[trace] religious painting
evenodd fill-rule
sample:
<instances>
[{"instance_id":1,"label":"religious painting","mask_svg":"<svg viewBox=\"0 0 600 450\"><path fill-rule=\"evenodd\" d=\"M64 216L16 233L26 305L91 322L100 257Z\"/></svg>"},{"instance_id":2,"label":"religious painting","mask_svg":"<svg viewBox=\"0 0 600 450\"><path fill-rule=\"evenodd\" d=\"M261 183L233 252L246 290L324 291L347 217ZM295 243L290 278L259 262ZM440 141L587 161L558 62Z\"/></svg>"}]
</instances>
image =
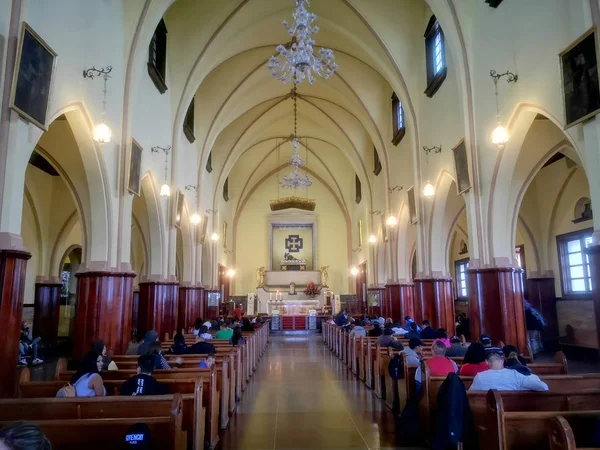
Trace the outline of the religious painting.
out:
<instances>
[{"instance_id":1,"label":"religious painting","mask_svg":"<svg viewBox=\"0 0 600 450\"><path fill-rule=\"evenodd\" d=\"M204 244L206 240L208 221L208 215L204 213L202 220L201 226L199 228L199 234L198 241L200 244Z\"/></svg>"},{"instance_id":2,"label":"religious painting","mask_svg":"<svg viewBox=\"0 0 600 450\"><path fill-rule=\"evenodd\" d=\"M52 82L52 77L57 55L48 45L26 22L22 23L19 45L17 51L15 71L13 77L10 105L17 113L43 130L47 130L47 114Z\"/></svg>"},{"instance_id":3,"label":"religious painting","mask_svg":"<svg viewBox=\"0 0 600 450\"><path fill-rule=\"evenodd\" d=\"M313 224L272 224L271 234L271 266L273 271L313 271Z\"/></svg>"},{"instance_id":4,"label":"religious painting","mask_svg":"<svg viewBox=\"0 0 600 450\"><path fill-rule=\"evenodd\" d=\"M410 224L413 225L417 223L417 214L415 196L414 190L414 186L408 189L407 192L408 199L409 213Z\"/></svg>"},{"instance_id":5,"label":"religious painting","mask_svg":"<svg viewBox=\"0 0 600 450\"><path fill-rule=\"evenodd\" d=\"M456 176L456 182L458 195L460 195L472 188L469 173L468 162L465 141L463 138L453 149L454 161Z\"/></svg>"},{"instance_id":6,"label":"religious painting","mask_svg":"<svg viewBox=\"0 0 600 450\"><path fill-rule=\"evenodd\" d=\"M363 233L362 220L359 220L358 223L358 246L361 247L363 246Z\"/></svg>"},{"instance_id":7,"label":"religious painting","mask_svg":"<svg viewBox=\"0 0 600 450\"><path fill-rule=\"evenodd\" d=\"M225 221L223 221L222 229L223 239L223 245L224 249L227 249L227 245L228 243L227 239L228 223Z\"/></svg>"},{"instance_id":8,"label":"religious painting","mask_svg":"<svg viewBox=\"0 0 600 450\"><path fill-rule=\"evenodd\" d=\"M184 199L184 195L182 191L178 191L177 194L177 198L175 207L175 211L174 224L176 228L181 228L181 223L183 211Z\"/></svg>"},{"instance_id":9,"label":"religious painting","mask_svg":"<svg viewBox=\"0 0 600 450\"><path fill-rule=\"evenodd\" d=\"M129 173L128 188L129 192L138 196L140 195L141 179L141 171L142 147L132 138L129 169Z\"/></svg>"},{"instance_id":10,"label":"religious painting","mask_svg":"<svg viewBox=\"0 0 600 450\"><path fill-rule=\"evenodd\" d=\"M289 295L296 295L296 285L293 281L289 286Z\"/></svg>"},{"instance_id":11,"label":"religious painting","mask_svg":"<svg viewBox=\"0 0 600 450\"><path fill-rule=\"evenodd\" d=\"M585 33L559 55L561 68L566 124L565 129L570 127L594 116L600 111L600 87L598 71L598 55L596 41L596 26Z\"/></svg>"}]
</instances>

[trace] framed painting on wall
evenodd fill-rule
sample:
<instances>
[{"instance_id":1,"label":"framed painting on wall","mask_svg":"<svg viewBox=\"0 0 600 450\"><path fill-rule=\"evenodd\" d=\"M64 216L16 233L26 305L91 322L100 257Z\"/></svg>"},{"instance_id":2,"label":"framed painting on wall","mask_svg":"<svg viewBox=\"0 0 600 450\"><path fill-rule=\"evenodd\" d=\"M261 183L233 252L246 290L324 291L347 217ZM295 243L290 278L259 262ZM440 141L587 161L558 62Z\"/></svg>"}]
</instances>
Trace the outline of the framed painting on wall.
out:
<instances>
[{"instance_id":1,"label":"framed painting on wall","mask_svg":"<svg viewBox=\"0 0 600 450\"><path fill-rule=\"evenodd\" d=\"M416 204L415 200L414 185L407 190L408 201L409 211L410 224L413 225L417 223L417 217Z\"/></svg>"},{"instance_id":2,"label":"framed painting on wall","mask_svg":"<svg viewBox=\"0 0 600 450\"><path fill-rule=\"evenodd\" d=\"M52 83L52 77L56 61L57 53L24 21L21 28L19 44L17 50L16 63L11 92L10 107L27 120L44 130L47 130L47 114Z\"/></svg>"},{"instance_id":3,"label":"framed painting on wall","mask_svg":"<svg viewBox=\"0 0 600 450\"><path fill-rule=\"evenodd\" d=\"M580 37L559 55L561 69L565 115L565 128L568 128L592 117L600 112L600 87L598 71L598 52L596 42L597 28L593 27Z\"/></svg>"},{"instance_id":4,"label":"framed painting on wall","mask_svg":"<svg viewBox=\"0 0 600 450\"><path fill-rule=\"evenodd\" d=\"M464 193L472 187L470 179L468 163L465 140L463 138L453 149L454 162L456 175L456 181L458 196Z\"/></svg>"},{"instance_id":5,"label":"framed painting on wall","mask_svg":"<svg viewBox=\"0 0 600 450\"><path fill-rule=\"evenodd\" d=\"M129 192L138 196L140 195L141 177L141 170L142 148L133 138L131 144L131 149L129 169L129 173L128 188Z\"/></svg>"},{"instance_id":6,"label":"framed painting on wall","mask_svg":"<svg viewBox=\"0 0 600 450\"><path fill-rule=\"evenodd\" d=\"M181 223L183 210L184 198L184 194L182 191L178 191L176 200L175 209L174 225L178 228L181 228Z\"/></svg>"}]
</instances>

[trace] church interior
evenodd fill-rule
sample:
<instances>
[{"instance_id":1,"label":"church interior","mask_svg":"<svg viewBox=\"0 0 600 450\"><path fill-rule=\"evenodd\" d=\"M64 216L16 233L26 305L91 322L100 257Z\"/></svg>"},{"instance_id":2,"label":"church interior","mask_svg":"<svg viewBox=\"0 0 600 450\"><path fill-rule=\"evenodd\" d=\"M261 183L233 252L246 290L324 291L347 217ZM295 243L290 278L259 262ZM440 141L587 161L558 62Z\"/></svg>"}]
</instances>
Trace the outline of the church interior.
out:
<instances>
[{"instance_id":1,"label":"church interior","mask_svg":"<svg viewBox=\"0 0 600 450\"><path fill-rule=\"evenodd\" d=\"M22 419L37 423L57 449L114 447L131 424L148 422L156 449L435 448L437 396L442 379L428 373L424 360L397 379L387 371L398 350L347 330L357 325L370 330L376 317L403 328L407 317L460 338L465 346L484 340L513 345L550 390L520 398L497 390L465 397L473 412L479 443L479 448L589 448L600 413L600 249L600 205L600 165L599 0L0 0L0 328L5 336L0 351L0 426ZM226 325L241 310L255 330L243 330L243 343L217 342L215 368L197 369L199 361L187 354L177 369L155 371L158 380L167 379L168 396L119 399L117 383L135 374L137 359L126 359L129 346L154 329L166 352L179 332L192 345L195 319ZM89 400L53 398L98 339L120 370L102 372L107 398ZM411 444L402 420L414 397L421 433ZM61 415L62 401L77 404L78 416ZM415 370L427 377L422 390L414 388Z\"/></svg>"}]
</instances>

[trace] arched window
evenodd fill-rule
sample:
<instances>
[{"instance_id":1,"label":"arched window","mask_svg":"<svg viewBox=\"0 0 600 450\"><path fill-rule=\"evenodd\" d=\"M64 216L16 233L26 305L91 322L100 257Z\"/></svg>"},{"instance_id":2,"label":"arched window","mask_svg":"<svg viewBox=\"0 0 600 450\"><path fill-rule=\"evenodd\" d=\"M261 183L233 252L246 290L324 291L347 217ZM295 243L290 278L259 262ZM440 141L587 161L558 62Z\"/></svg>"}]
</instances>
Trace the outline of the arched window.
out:
<instances>
[{"instance_id":1,"label":"arched window","mask_svg":"<svg viewBox=\"0 0 600 450\"><path fill-rule=\"evenodd\" d=\"M425 39L426 49L427 88L424 93L429 97L432 97L442 84L446 77L446 72L445 43L443 31L435 16L432 16L430 20L424 35Z\"/></svg>"},{"instance_id":2,"label":"arched window","mask_svg":"<svg viewBox=\"0 0 600 450\"><path fill-rule=\"evenodd\" d=\"M393 124L393 131L394 135L392 141L393 145L398 145L404 136L406 130L405 125L405 121L404 112L402 104L399 99L395 93L393 93L392 98Z\"/></svg>"},{"instance_id":3,"label":"arched window","mask_svg":"<svg viewBox=\"0 0 600 450\"><path fill-rule=\"evenodd\" d=\"M154 33L149 46L148 72L151 78L158 90L162 94L167 90L166 79L166 64L167 42L167 29L163 19L161 19Z\"/></svg>"},{"instance_id":4,"label":"arched window","mask_svg":"<svg viewBox=\"0 0 600 450\"><path fill-rule=\"evenodd\" d=\"M380 159L378 155L378 153L375 147L373 148L374 158L374 168L373 172L375 176L379 175L382 169L382 167Z\"/></svg>"},{"instance_id":5,"label":"arched window","mask_svg":"<svg viewBox=\"0 0 600 450\"><path fill-rule=\"evenodd\" d=\"M192 143L195 141L194 120L194 99L192 99L185 117L183 128L184 133L189 142Z\"/></svg>"},{"instance_id":6,"label":"arched window","mask_svg":"<svg viewBox=\"0 0 600 450\"><path fill-rule=\"evenodd\" d=\"M227 178L224 183L223 188L223 198L226 203L229 199L228 184L228 178Z\"/></svg>"},{"instance_id":7,"label":"arched window","mask_svg":"<svg viewBox=\"0 0 600 450\"><path fill-rule=\"evenodd\" d=\"M359 177L355 173L355 200L358 205L361 202L362 198L362 190L361 183Z\"/></svg>"}]
</instances>

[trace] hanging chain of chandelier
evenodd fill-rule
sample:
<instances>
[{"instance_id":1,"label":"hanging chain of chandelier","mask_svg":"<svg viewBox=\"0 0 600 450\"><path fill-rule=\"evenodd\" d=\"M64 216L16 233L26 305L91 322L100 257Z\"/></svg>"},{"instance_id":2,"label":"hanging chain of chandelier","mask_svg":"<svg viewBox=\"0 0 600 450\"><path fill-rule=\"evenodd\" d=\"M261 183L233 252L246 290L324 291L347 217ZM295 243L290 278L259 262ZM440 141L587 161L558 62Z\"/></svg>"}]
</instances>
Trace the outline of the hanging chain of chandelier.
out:
<instances>
[{"instance_id":1,"label":"hanging chain of chandelier","mask_svg":"<svg viewBox=\"0 0 600 450\"><path fill-rule=\"evenodd\" d=\"M324 79L328 79L338 68L333 51L327 48L321 48L316 56L313 49L315 42L311 36L319 31L318 26L312 25L317 17L315 13L309 13L306 8L311 5L309 0L295 0L296 8L292 16L295 22L291 25L286 21L281 22L292 38L290 45L277 45L276 50L278 54L270 57L267 66L274 78L285 84L294 83L291 95L294 102L294 132L292 140L293 153L288 162L293 168L293 172L284 176L279 185L285 189L309 188L312 184L309 175L302 175L298 169L305 163L299 153L300 142L297 136L297 87L305 81L312 85L315 81L314 73Z\"/></svg>"}]
</instances>

